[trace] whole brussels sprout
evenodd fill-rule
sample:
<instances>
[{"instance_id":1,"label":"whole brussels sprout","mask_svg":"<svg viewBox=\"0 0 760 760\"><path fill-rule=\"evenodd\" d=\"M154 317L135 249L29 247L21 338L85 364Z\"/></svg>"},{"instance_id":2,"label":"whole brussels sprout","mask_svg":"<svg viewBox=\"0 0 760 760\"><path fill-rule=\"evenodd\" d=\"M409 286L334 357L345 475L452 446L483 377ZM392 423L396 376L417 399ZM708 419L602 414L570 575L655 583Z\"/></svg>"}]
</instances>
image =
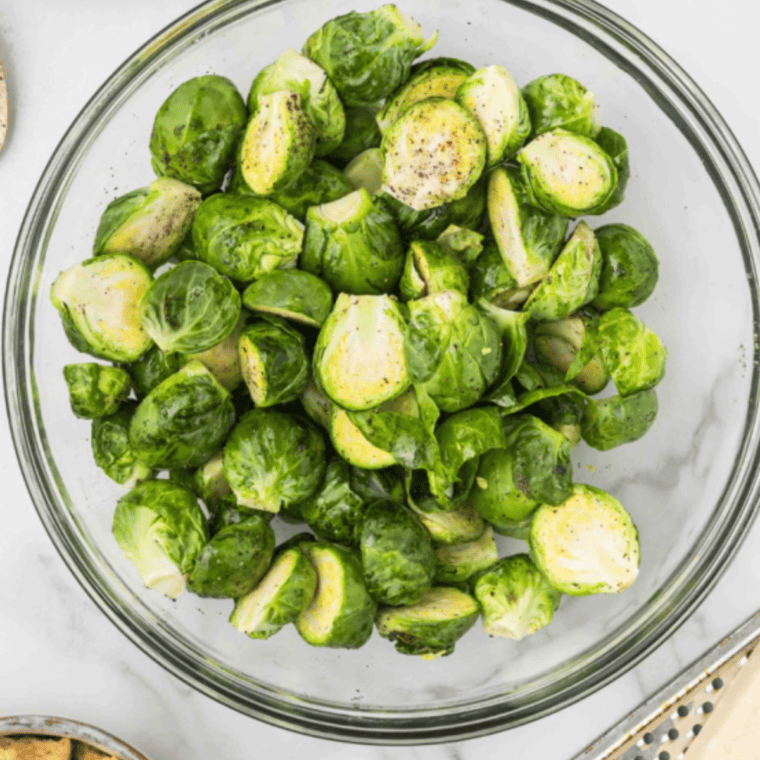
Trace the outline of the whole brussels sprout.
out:
<instances>
[{"instance_id":1,"label":"whole brussels sprout","mask_svg":"<svg viewBox=\"0 0 760 760\"><path fill-rule=\"evenodd\" d=\"M129 434L130 444L140 459L147 464L163 468L192 467L200 465L219 449L234 423L235 413L229 394L200 362L193 361L155 387L139 404L131 420Z\"/></svg>"},{"instance_id":2,"label":"whole brussels sprout","mask_svg":"<svg viewBox=\"0 0 760 760\"><path fill-rule=\"evenodd\" d=\"M347 165L344 170L345 175L355 189L365 189L368 193L373 194L380 190L382 183L382 172L383 158L381 149L377 147L364 151L353 158Z\"/></svg>"},{"instance_id":3,"label":"whole brussels sprout","mask_svg":"<svg viewBox=\"0 0 760 760\"><path fill-rule=\"evenodd\" d=\"M605 451L617 446L638 440L649 430L655 419L658 409L657 397L654 389L647 389L625 397L616 396L597 401L590 398L583 418L581 431L583 439L595 449Z\"/></svg>"},{"instance_id":4,"label":"whole brussels sprout","mask_svg":"<svg viewBox=\"0 0 760 760\"><path fill-rule=\"evenodd\" d=\"M119 253L130 255L152 269L164 263L175 253L190 230L194 214L201 202L201 193L191 186L167 177L160 177L149 185L121 196L110 202L100 219L93 248L94 255Z\"/></svg>"},{"instance_id":5,"label":"whole brussels sprout","mask_svg":"<svg viewBox=\"0 0 760 760\"><path fill-rule=\"evenodd\" d=\"M233 164L236 146L246 122L247 114L244 101L232 82L227 78L208 74L184 82L163 103L156 115L150 139L151 165L156 174L173 178L195 187L204 195L219 189L229 168Z\"/></svg>"},{"instance_id":6,"label":"whole brussels sprout","mask_svg":"<svg viewBox=\"0 0 760 760\"><path fill-rule=\"evenodd\" d=\"M282 190L293 181L308 167L315 155L316 145L316 135L312 124L303 109L301 96L295 92L285 90L258 97L258 105L245 130L239 148L239 169L243 182L257 195L268 195Z\"/></svg>"},{"instance_id":7,"label":"whole brussels sprout","mask_svg":"<svg viewBox=\"0 0 760 760\"><path fill-rule=\"evenodd\" d=\"M502 65L491 65L474 72L460 86L456 94L456 101L477 118L487 138L487 167L491 168L504 159L513 156L526 140L531 130L531 122L525 101L511 74Z\"/></svg>"},{"instance_id":8,"label":"whole brussels sprout","mask_svg":"<svg viewBox=\"0 0 760 760\"><path fill-rule=\"evenodd\" d=\"M404 344L406 321L398 304L388 296L374 295L352 296L341 293L319 334L312 359L317 382L331 400L345 409L354 410L371 409L403 393L412 384L407 369Z\"/></svg>"},{"instance_id":9,"label":"whole brussels sprout","mask_svg":"<svg viewBox=\"0 0 760 760\"><path fill-rule=\"evenodd\" d=\"M222 276L212 267L200 261L185 261L165 272L152 282L140 301L140 317L142 326L163 352L197 353L211 348L230 334L240 318L241 308L240 295L230 280Z\"/></svg>"},{"instance_id":10,"label":"whole brussels sprout","mask_svg":"<svg viewBox=\"0 0 760 760\"><path fill-rule=\"evenodd\" d=\"M379 104L373 104L369 106L348 107L344 108L346 121L344 136L342 143L327 157L338 166L343 166L356 156L368 149L378 147L381 142L381 134L378 127L375 116L379 108Z\"/></svg>"},{"instance_id":11,"label":"whole brussels sprout","mask_svg":"<svg viewBox=\"0 0 760 760\"><path fill-rule=\"evenodd\" d=\"M532 126L531 138L559 128L591 138L595 138L601 129L598 106L592 93L576 80L564 74L552 74L537 78L525 86L522 91L529 113Z\"/></svg>"},{"instance_id":12,"label":"whole brussels sprout","mask_svg":"<svg viewBox=\"0 0 760 760\"><path fill-rule=\"evenodd\" d=\"M146 587L158 590L175 600L185 588L187 578L208 539L206 521L194 495L173 483L163 480L153 480L141 483L120 499L114 513L112 531L118 545L138 572Z\"/></svg>"},{"instance_id":13,"label":"whole brussels sprout","mask_svg":"<svg viewBox=\"0 0 760 760\"><path fill-rule=\"evenodd\" d=\"M505 263L496 241L492 240L485 244L483 251L473 264L469 272L471 287L470 292L473 300L483 299L498 307L510 310L517 309L529 296L533 286L520 287Z\"/></svg>"},{"instance_id":14,"label":"whole brussels sprout","mask_svg":"<svg viewBox=\"0 0 760 760\"><path fill-rule=\"evenodd\" d=\"M599 291L591 304L602 310L608 310L614 307L632 308L641 304L652 294L658 279L658 259L652 247L642 234L630 226L623 224L610 224L598 228L595 232L603 260L599 283Z\"/></svg>"},{"instance_id":15,"label":"whole brussels sprout","mask_svg":"<svg viewBox=\"0 0 760 760\"><path fill-rule=\"evenodd\" d=\"M616 167L618 178L615 190L606 203L602 204L596 212L598 214L603 214L622 203L624 195L630 176L629 155L627 142L621 134L607 127L602 127L595 137L595 141L610 157Z\"/></svg>"},{"instance_id":16,"label":"whole brussels sprout","mask_svg":"<svg viewBox=\"0 0 760 760\"><path fill-rule=\"evenodd\" d=\"M348 106L370 105L390 95L408 77L412 61L435 45L437 33L426 43L419 25L400 11L395 5L388 4L367 13L350 12L329 21L307 39L303 49L304 54L324 69Z\"/></svg>"},{"instance_id":17,"label":"whole brussels sprout","mask_svg":"<svg viewBox=\"0 0 760 760\"><path fill-rule=\"evenodd\" d=\"M431 98L412 105L392 124L383 137L381 148L383 152L383 191L415 210L429 209L464 197L483 172L486 160L487 140L477 119L455 101L444 98Z\"/></svg>"},{"instance_id":18,"label":"whole brussels sprout","mask_svg":"<svg viewBox=\"0 0 760 760\"><path fill-rule=\"evenodd\" d=\"M303 225L276 203L266 199L224 194L218 194L206 199L198 209L192 228L193 239L198 258L213 267L221 274L241 282L249 282L275 269L293 265L301 250L303 239Z\"/></svg>"},{"instance_id":19,"label":"whole brussels sprout","mask_svg":"<svg viewBox=\"0 0 760 760\"><path fill-rule=\"evenodd\" d=\"M91 432L91 445L94 459L97 466L102 469L107 476L120 485L131 488L140 482L152 478L153 468L139 460L129 441L129 426L138 403L126 400L115 414L93 420Z\"/></svg>"},{"instance_id":20,"label":"whole brussels sprout","mask_svg":"<svg viewBox=\"0 0 760 760\"><path fill-rule=\"evenodd\" d=\"M240 317L229 335L207 350L185 356L185 361L200 361L214 376L221 385L229 391L235 390L242 381L242 372L239 359L238 344L241 333L245 325L245 317L242 311Z\"/></svg>"},{"instance_id":21,"label":"whole brussels sprout","mask_svg":"<svg viewBox=\"0 0 760 760\"><path fill-rule=\"evenodd\" d=\"M179 370L183 363L181 355L175 354L166 354L154 345L136 361L127 365L123 365L132 378L132 384L138 399L142 399L155 387L161 382Z\"/></svg>"},{"instance_id":22,"label":"whole brussels sprout","mask_svg":"<svg viewBox=\"0 0 760 760\"><path fill-rule=\"evenodd\" d=\"M468 270L478 258L483 250L483 235L475 231L452 224L447 227L436 240L447 252L463 263Z\"/></svg>"},{"instance_id":23,"label":"whole brussels sprout","mask_svg":"<svg viewBox=\"0 0 760 760\"><path fill-rule=\"evenodd\" d=\"M467 294L469 287L469 275L464 264L446 251L442 246L433 241L413 241L406 254L403 272L399 284L402 297L407 300L420 298L431 294L448 290L455 290Z\"/></svg>"},{"instance_id":24,"label":"whole brussels sprout","mask_svg":"<svg viewBox=\"0 0 760 760\"><path fill-rule=\"evenodd\" d=\"M263 69L253 81L248 97L248 107L251 114L257 112L260 97L282 91L296 92L300 95L302 108L312 125L316 134L316 155L321 156L328 154L341 144L345 128L345 114L337 91L328 78L324 70L308 59L292 49L287 49L276 61Z\"/></svg>"},{"instance_id":25,"label":"whole brussels sprout","mask_svg":"<svg viewBox=\"0 0 760 760\"><path fill-rule=\"evenodd\" d=\"M489 526L484 531L482 535L473 541L455 544L445 544L435 548L436 562L435 581L442 584L460 584L466 581L476 574L493 565L498 559L497 547L493 535L493 529Z\"/></svg>"},{"instance_id":26,"label":"whole brussels sprout","mask_svg":"<svg viewBox=\"0 0 760 760\"><path fill-rule=\"evenodd\" d=\"M334 291L359 295L389 293L394 289L403 269L404 253L398 229L390 214L375 205L366 190L361 189L330 203L310 208L307 214L304 248L300 263L301 268L324 279Z\"/></svg>"},{"instance_id":27,"label":"whole brussels sprout","mask_svg":"<svg viewBox=\"0 0 760 760\"><path fill-rule=\"evenodd\" d=\"M575 484L571 495L559 506L541 505L532 519L529 541L530 555L535 564L555 589L570 596L582 596L600 593L618 593L629 587L637 577L640 558L638 532L630 516L618 500L602 490L591 486Z\"/></svg>"},{"instance_id":28,"label":"whole brussels sprout","mask_svg":"<svg viewBox=\"0 0 760 760\"><path fill-rule=\"evenodd\" d=\"M128 396L132 385L130 376L126 371L120 368L90 363L65 365L63 370L64 378L68 387L70 404L74 415L83 419L93 419L110 415L116 412L124 399Z\"/></svg>"},{"instance_id":29,"label":"whole brussels sprout","mask_svg":"<svg viewBox=\"0 0 760 760\"><path fill-rule=\"evenodd\" d=\"M554 129L535 138L518 153L517 160L521 166L523 178L531 204L542 210L570 217L600 213L616 190L618 179L617 170L611 158L592 139L560 129Z\"/></svg>"},{"instance_id":30,"label":"whole brussels sprout","mask_svg":"<svg viewBox=\"0 0 760 760\"><path fill-rule=\"evenodd\" d=\"M308 420L294 415L267 409L255 409L244 414L232 430L224 449L224 469L226 478L240 505L269 512L279 512L281 507L297 504L313 495L323 480L326 464L324 440L318 431Z\"/></svg>"}]
</instances>

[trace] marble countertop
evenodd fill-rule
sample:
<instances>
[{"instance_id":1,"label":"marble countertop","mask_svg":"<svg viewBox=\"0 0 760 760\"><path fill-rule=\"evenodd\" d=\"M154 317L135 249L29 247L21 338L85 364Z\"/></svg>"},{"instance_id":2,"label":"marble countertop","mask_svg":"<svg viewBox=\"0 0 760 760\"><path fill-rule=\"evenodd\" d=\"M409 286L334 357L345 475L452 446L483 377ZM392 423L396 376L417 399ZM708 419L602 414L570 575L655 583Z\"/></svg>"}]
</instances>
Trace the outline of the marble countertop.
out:
<instances>
[{"instance_id":1,"label":"marble countertop","mask_svg":"<svg viewBox=\"0 0 760 760\"><path fill-rule=\"evenodd\" d=\"M581 750L658 687L760 607L747 580L760 577L760 525L756 524L731 566L698 611L670 639L633 670L590 697L554 715L506 733L457 744L411 748L358 747L304 737L251 720L199 694L169 674L138 650L102 615L70 575L42 527L23 483L6 423L0 426L0 454L5 465L0 555L0 715L31 713L60 715L92 723L125 739L154 760L248 756L331 758L477 758L503 756L565 760ZM11 131L0 158L0 258L5 276L17 230L38 177L64 131L91 94L138 45L195 4L192 0L112 0L11 0L0 5L0 48L11 93ZM721 111L756 167L760 165L757 30L760 12L742 0L724 0L708 14L686 0L634 3L629 0L607 0L606 5L627 18L667 50L692 76Z\"/></svg>"}]
</instances>

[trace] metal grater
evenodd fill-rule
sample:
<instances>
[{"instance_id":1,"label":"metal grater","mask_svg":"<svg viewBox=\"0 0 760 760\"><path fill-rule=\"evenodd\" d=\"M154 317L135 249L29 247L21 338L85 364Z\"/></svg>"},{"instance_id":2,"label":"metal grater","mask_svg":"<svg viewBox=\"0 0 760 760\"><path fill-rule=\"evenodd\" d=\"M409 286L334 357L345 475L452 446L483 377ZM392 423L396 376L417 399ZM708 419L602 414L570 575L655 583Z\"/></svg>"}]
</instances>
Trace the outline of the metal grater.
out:
<instances>
[{"instance_id":1,"label":"metal grater","mask_svg":"<svg viewBox=\"0 0 760 760\"><path fill-rule=\"evenodd\" d=\"M760 645L760 611L726 638L721 641L680 673L671 681L572 760L682 760L691 744L704 727L715 707L730 688L735 678L756 647Z\"/></svg>"}]
</instances>

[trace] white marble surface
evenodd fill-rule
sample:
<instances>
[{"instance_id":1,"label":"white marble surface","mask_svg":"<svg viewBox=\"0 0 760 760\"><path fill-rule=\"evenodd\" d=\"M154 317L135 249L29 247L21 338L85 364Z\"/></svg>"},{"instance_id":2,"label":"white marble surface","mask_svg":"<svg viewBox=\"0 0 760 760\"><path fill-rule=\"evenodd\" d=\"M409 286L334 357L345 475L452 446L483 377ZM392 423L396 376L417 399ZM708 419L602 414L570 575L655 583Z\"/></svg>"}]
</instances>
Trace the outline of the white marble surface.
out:
<instances>
[{"instance_id":1,"label":"white marble surface","mask_svg":"<svg viewBox=\"0 0 760 760\"><path fill-rule=\"evenodd\" d=\"M41 526L22 481L6 425L0 426L0 454L4 463L0 563L0 714L39 713L63 715L95 724L122 737L156 760L265 755L274 758L428 758L539 757L543 760L564 760L582 749L662 683L760 607L752 589L760 571L760 525L756 525L729 570L696 614L666 643L632 671L589 698L544 720L495 736L453 745L400 749L364 748L308 738L258 723L193 692L141 653L100 613L70 575ZM65 0L6 0L0 4L0 47L11 92L11 131L0 158L0 259L4 276L22 217L37 178L66 127L99 84L141 43L194 4L188 0ZM756 166L760 166L757 23L760 13L744 0L724 0L709 7L686 0L657 1L606 0L608 5L651 36L677 59L715 102Z\"/></svg>"}]
</instances>

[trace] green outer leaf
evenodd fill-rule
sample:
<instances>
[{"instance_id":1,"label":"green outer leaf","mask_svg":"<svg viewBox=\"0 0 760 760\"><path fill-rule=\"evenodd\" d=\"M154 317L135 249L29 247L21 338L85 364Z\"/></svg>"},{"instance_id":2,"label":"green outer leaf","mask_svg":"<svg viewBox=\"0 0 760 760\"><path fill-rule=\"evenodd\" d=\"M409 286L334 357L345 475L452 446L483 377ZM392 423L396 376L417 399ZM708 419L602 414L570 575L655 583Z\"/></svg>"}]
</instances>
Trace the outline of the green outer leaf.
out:
<instances>
[{"instance_id":1,"label":"green outer leaf","mask_svg":"<svg viewBox=\"0 0 760 760\"><path fill-rule=\"evenodd\" d=\"M131 390L131 379L128 373L121 368L101 365L93 363L65 364L63 371L64 378L68 387L70 404L75 416L85 419L93 419L114 414Z\"/></svg>"},{"instance_id":2,"label":"green outer leaf","mask_svg":"<svg viewBox=\"0 0 760 760\"><path fill-rule=\"evenodd\" d=\"M128 400L123 403L118 411L112 415L93 420L91 432L91 447L96 465L104 471L107 476L119 484L131 488L139 482L150 478L153 474L153 469L139 460L129 441L129 428L131 419L138 404Z\"/></svg>"},{"instance_id":3,"label":"green outer leaf","mask_svg":"<svg viewBox=\"0 0 760 760\"><path fill-rule=\"evenodd\" d=\"M605 451L620 445L638 440L646 433L654 422L658 409L657 395L653 389L647 389L623 398L617 396L600 400L589 399L585 414L582 421L582 437L593 448Z\"/></svg>"},{"instance_id":4,"label":"green outer leaf","mask_svg":"<svg viewBox=\"0 0 760 760\"><path fill-rule=\"evenodd\" d=\"M578 81L564 74L552 74L537 78L526 85L522 90L529 112L532 125L531 139L541 134L560 128L592 138L597 136L601 127L598 115L598 108L594 96Z\"/></svg>"},{"instance_id":5,"label":"green outer leaf","mask_svg":"<svg viewBox=\"0 0 760 760\"><path fill-rule=\"evenodd\" d=\"M622 135L607 127L602 127L594 138L597 143L611 158L616 168L618 175L618 180L615 190L607 202L596 211L597 214L603 214L622 203L630 175L628 148L627 142Z\"/></svg>"}]
</instances>

